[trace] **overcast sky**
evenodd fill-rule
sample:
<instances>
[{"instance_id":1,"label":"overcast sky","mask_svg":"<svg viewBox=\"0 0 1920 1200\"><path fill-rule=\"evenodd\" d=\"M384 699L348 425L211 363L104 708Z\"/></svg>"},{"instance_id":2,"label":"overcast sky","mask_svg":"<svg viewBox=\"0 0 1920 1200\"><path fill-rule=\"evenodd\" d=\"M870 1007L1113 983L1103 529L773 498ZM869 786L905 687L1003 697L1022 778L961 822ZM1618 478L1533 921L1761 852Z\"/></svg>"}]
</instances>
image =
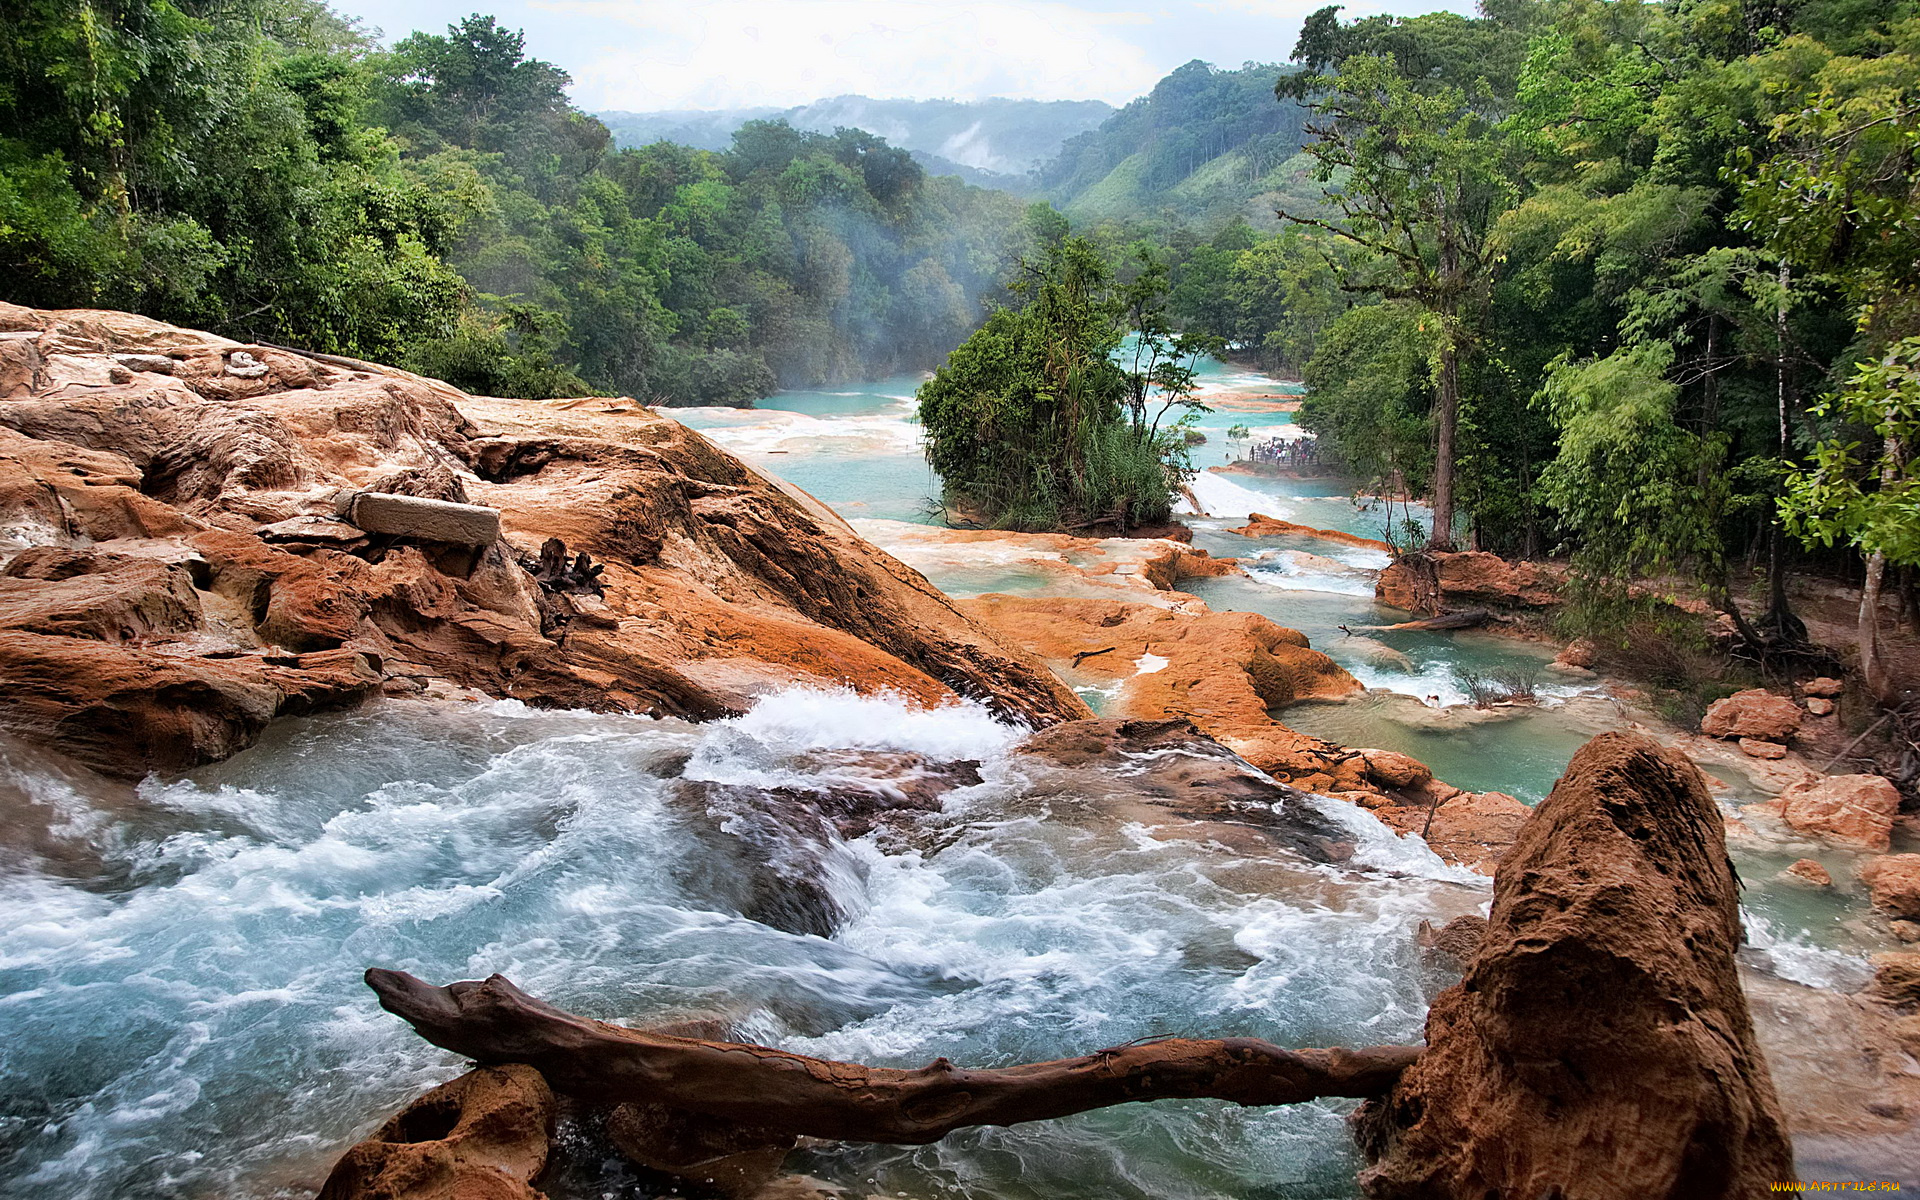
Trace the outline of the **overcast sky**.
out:
<instances>
[{"instance_id":1,"label":"overcast sky","mask_svg":"<svg viewBox=\"0 0 1920 1200\"><path fill-rule=\"evenodd\" d=\"M476 9L526 31L529 54L555 63L574 75L574 102L589 111L789 106L844 93L893 98L977 98L1102 99L1118 105L1142 93L1170 70L1196 57L1223 66L1286 59L1304 17L1325 0L1209 0L1205 2L1116 4L1087 0L503 0L334 0L336 9L382 31L389 42L417 28L438 31ZM1343 17L1383 12L1410 13L1445 7L1444 0L1351 0Z\"/></svg>"}]
</instances>

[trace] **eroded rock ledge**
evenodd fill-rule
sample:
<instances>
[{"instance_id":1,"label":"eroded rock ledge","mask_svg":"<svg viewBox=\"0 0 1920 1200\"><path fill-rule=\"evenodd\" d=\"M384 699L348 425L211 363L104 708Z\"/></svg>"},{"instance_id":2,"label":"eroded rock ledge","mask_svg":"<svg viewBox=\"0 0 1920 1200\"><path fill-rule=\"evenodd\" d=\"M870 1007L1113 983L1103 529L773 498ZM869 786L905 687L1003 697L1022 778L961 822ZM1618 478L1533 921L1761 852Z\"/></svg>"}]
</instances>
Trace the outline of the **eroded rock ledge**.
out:
<instances>
[{"instance_id":1,"label":"eroded rock ledge","mask_svg":"<svg viewBox=\"0 0 1920 1200\"><path fill-rule=\"evenodd\" d=\"M274 716L424 689L438 680L535 704L711 717L743 710L759 692L796 683L894 691L925 704L966 695L1033 726L1089 715L1084 704L1039 665L982 630L914 572L866 543L817 500L757 472L677 423L630 402L533 403L472 398L441 382L382 367L241 344L117 312L32 310L0 303L0 721L113 774L187 769L246 747ZM368 532L338 518L343 488L478 504L500 511L504 535L481 548ZM535 576L550 538L598 568Z\"/></svg>"}]
</instances>

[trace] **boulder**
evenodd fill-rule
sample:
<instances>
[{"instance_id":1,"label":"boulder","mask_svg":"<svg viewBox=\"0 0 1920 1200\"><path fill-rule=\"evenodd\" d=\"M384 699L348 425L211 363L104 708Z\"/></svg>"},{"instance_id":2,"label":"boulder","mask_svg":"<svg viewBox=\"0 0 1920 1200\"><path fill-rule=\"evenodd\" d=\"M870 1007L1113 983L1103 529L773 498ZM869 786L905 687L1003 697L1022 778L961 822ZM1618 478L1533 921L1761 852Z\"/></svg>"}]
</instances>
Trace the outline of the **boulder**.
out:
<instances>
[{"instance_id":1,"label":"boulder","mask_svg":"<svg viewBox=\"0 0 1920 1200\"><path fill-rule=\"evenodd\" d=\"M1837 708L1833 700L1820 698L1811 698L1806 701L1806 709L1812 716L1821 717L1832 715Z\"/></svg>"},{"instance_id":2,"label":"boulder","mask_svg":"<svg viewBox=\"0 0 1920 1200\"><path fill-rule=\"evenodd\" d=\"M1497 609L1535 609L1551 606L1559 602L1559 578L1547 568L1532 562L1509 562L1494 554L1482 552L1421 552L1402 555L1382 571L1376 583L1376 599L1383 604L1414 613L1430 613L1462 607L1485 607Z\"/></svg>"},{"instance_id":3,"label":"boulder","mask_svg":"<svg viewBox=\"0 0 1920 1200\"><path fill-rule=\"evenodd\" d=\"M1896 1008L1912 1009L1920 1006L1920 952L1903 950L1875 954L1870 958L1876 972L1868 990L1873 998Z\"/></svg>"},{"instance_id":4,"label":"boulder","mask_svg":"<svg viewBox=\"0 0 1920 1200\"><path fill-rule=\"evenodd\" d=\"M518 1063L478 1068L417 1098L339 1160L319 1192L318 1200L545 1200L533 1184L547 1164L555 1115L554 1097L541 1075L534 1068Z\"/></svg>"},{"instance_id":5,"label":"boulder","mask_svg":"<svg viewBox=\"0 0 1920 1200\"><path fill-rule=\"evenodd\" d=\"M1579 638L1568 644L1559 654L1554 661L1556 666L1589 669L1594 667L1598 657L1597 645L1589 638Z\"/></svg>"},{"instance_id":6,"label":"boulder","mask_svg":"<svg viewBox=\"0 0 1920 1200\"><path fill-rule=\"evenodd\" d=\"M1817 887L1831 887L1833 882L1830 872L1821 864L1815 860L1802 858L1789 865L1781 874L1781 878L1813 885Z\"/></svg>"},{"instance_id":7,"label":"boulder","mask_svg":"<svg viewBox=\"0 0 1920 1200\"><path fill-rule=\"evenodd\" d=\"M1377 782L1387 787L1401 789L1420 786L1433 778L1432 770L1415 758L1398 752L1376 749L1360 749L1356 751L1366 763L1368 774Z\"/></svg>"},{"instance_id":8,"label":"boulder","mask_svg":"<svg viewBox=\"0 0 1920 1200\"><path fill-rule=\"evenodd\" d=\"M1738 746L1742 753L1752 758L1764 760L1780 760L1785 758L1787 753L1786 747L1778 743L1746 737L1738 739Z\"/></svg>"},{"instance_id":9,"label":"boulder","mask_svg":"<svg viewBox=\"0 0 1920 1200\"><path fill-rule=\"evenodd\" d=\"M1727 857L1719 812L1692 763L1643 737L1613 732L1590 741L1527 823L1496 874L1489 928L1461 983L1439 995L1427 1020L1427 1051L1386 1099L1366 1104L1355 1129L1370 1164L1359 1177L1363 1193L1381 1200L1483 1200L1488 1197L1559 1197L1563 1200L1732 1200L1765 1194L1771 1182L1794 1177L1792 1155L1766 1062L1759 1051L1733 956L1741 941L1737 882Z\"/></svg>"},{"instance_id":10,"label":"boulder","mask_svg":"<svg viewBox=\"0 0 1920 1200\"><path fill-rule=\"evenodd\" d=\"M871 546L812 496L752 469L676 422L639 406L487 400L400 370L243 344L122 313L0 307L0 683L0 720L114 775L185 769L244 749L274 716L439 681L530 704L709 718L742 712L768 690L800 684L895 694L928 706L970 696L1031 727L1090 715L1084 703L1043 667L979 627L913 570ZM590 591L535 569L549 541L592 561ZM1200 553L1165 542L1168 573Z\"/></svg>"},{"instance_id":11,"label":"boulder","mask_svg":"<svg viewBox=\"0 0 1920 1200\"><path fill-rule=\"evenodd\" d=\"M1399 789L1399 795L1371 808L1382 822L1400 833L1422 836L1432 850L1447 861L1491 875L1533 810L1510 795L1498 792L1470 793L1431 778L1426 781Z\"/></svg>"},{"instance_id":12,"label":"boulder","mask_svg":"<svg viewBox=\"0 0 1920 1200\"><path fill-rule=\"evenodd\" d=\"M1806 696L1829 699L1837 697L1844 691L1843 681L1831 677L1821 676L1807 681L1800 686L1802 691Z\"/></svg>"},{"instance_id":13,"label":"boulder","mask_svg":"<svg viewBox=\"0 0 1920 1200\"><path fill-rule=\"evenodd\" d=\"M1920 922L1920 854L1887 854L1870 858L1859 866L1858 875L1867 888L1874 907L1896 918Z\"/></svg>"},{"instance_id":14,"label":"boulder","mask_svg":"<svg viewBox=\"0 0 1920 1200\"><path fill-rule=\"evenodd\" d=\"M1893 823L1900 805L1901 795L1890 781L1878 775L1859 774L1819 777L1789 785L1779 796L1780 817L1790 828L1841 845L1876 853L1888 851Z\"/></svg>"},{"instance_id":15,"label":"boulder","mask_svg":"<svg viewBox=\"0 0 1920 1200\"><path fill-rule=\"evenodd\" d=\"M1748 689L1712 703L1702 719L1701 730L1706 735L1719 738L1744 738L1772 742L1786 742L1798 728L1803 717L1803 711L1790 700L1761 689Z\"/></svg>"}]
</instances>

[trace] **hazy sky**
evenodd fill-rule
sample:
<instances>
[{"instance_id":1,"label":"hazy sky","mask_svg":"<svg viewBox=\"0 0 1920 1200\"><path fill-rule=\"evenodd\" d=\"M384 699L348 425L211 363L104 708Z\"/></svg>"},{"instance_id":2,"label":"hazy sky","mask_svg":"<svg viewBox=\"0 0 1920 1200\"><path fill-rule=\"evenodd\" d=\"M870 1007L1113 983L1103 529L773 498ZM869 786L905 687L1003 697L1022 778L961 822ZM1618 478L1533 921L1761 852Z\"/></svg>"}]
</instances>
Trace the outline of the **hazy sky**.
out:
<instances>
[{"instance_id":1,"label":"hazy sky","mask_svg":"<svg viewBox=\"0 0 1920 1200\"><path fill-rule=\"evenodd\" d=\"M476 9L526 31L529 54L557 63L574 75L574 102L589 110L787 106L850 92L885 98L976 98L1101 99L1118 104L1142 93L1168 71L1195 57L1228 67L1247 61L1283 61L1293 46L1302 18L1325 0L1244 0L1122 5L1089 0L505 0L334 0L338 10L384 32L389 41L420 27L437 31ZM1349 0L1343 17L1383 12L1410 13L1445 7L1444 0Z\"/></svg>"}]
</instances>

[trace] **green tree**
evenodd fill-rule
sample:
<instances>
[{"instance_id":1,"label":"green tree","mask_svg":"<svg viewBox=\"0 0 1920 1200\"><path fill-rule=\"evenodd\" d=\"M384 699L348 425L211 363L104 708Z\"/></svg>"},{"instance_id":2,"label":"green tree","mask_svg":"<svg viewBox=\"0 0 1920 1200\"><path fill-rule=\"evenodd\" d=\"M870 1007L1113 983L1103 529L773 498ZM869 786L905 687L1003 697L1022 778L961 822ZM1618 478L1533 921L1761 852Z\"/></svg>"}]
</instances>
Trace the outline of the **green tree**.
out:
<instances>
[{"instance_id":1,"label":"green tree","mask_svg":"<svg viewBox=\"0 0 1920 1200\"><path fill-rule=\"evenodd\" d=\"M1633 581L1647 572L1703 562L1708 577L1719 577L1718 521L1728 496L1725 482L1717 471L1725 443L1680 429L1674 419L1679 388L1667 378L1673 355L1672 347L1655 341L1590 361L1559 360L1551 365L1539 397L1559 434L1558 454L1539 479L1544 500L1558 512L1574 544L1573 557L1584 581L1606 601L1623 602Z\"/></svg>"},{"instance_id":2,"label":"green tree","mask_svg":"<svg viewBox=\"0 0 1920 1200\"><path fill-rule=\"evenodd\" d=\"M1514 30L1493 19L1471 21L1444 13L1406 21L1376 19L1342 28L1329 8L1310 18L1293 55L1308 71L1281 79L1275 90L1283 97L1308 94L1322 119L1309 146L1322 181L1344 180L1329 196L1341 215L1338 220L1281 211L1281 218L1349 241L1364 250L1377 274L1347 286L1415 304L1434 319L1432 547L1451 548L1454 534L1456 441L1460 408L1461 347L1473 339L1499 261L1493 241L1497 219L1519 199L1514 161L1497 127L1512 81L1488 72L1525 40Z\"/></svg>"},{"instance_id":3,"label":"green tree","mask_svg":"<svg viewBox=\"0 0 1920 1200\"><path fill-rule=\"evenodd\" d=\"M1746 157L1739 217L1780 257L1841 294L1852 307L1856 335L1847 353L1855 365L1814 414L1828 423L1805 468L1792 474L1782 509L1793 530L1809 543L1847 545L1865 557L1867 568L1859 615L1860 668L1871 694L1892 698L1878 653L1878 609L1886 567L1920 565L1920 471L1913 452L1920 434L1920 277L1920 195L1914 184L1915 151L1920 151L1920 18L1893 23L1873 55L1840 55L1806 35L1790 38L1758 62L1759 72L1782 93L1770 130L1774 155Z\"/></svg>"},{"instance_id":4,"label":"green tree","mask_svg":"<svg viewBox=\"0 0 1920 1200\"><path fill-rule=\"evenodd\" d=\"M1169 519L1174 492L1189 471L1182 426L1162 426L1157 418L1184 399L1176 393L1162 396L1159 413L1150 413L1148 398L1156 385L1179 387L1178 363L1167 369L1166 351L1143 350L1145 370L1125 371L1114 360L1127 332L1129 308L1151 313L1157 274L1127 290L1116 287L1112 271L1088 240L1064 235L1041 213L1042 255L1025 263L1013 286L1022 304L996 310L917 393L929 461L939 475L949 504L995 527L1026 529L1081 529L1108 525L1122 530ZM1160 337L1157 325L1142 336Z\"/></svg>"}]
</instances>

